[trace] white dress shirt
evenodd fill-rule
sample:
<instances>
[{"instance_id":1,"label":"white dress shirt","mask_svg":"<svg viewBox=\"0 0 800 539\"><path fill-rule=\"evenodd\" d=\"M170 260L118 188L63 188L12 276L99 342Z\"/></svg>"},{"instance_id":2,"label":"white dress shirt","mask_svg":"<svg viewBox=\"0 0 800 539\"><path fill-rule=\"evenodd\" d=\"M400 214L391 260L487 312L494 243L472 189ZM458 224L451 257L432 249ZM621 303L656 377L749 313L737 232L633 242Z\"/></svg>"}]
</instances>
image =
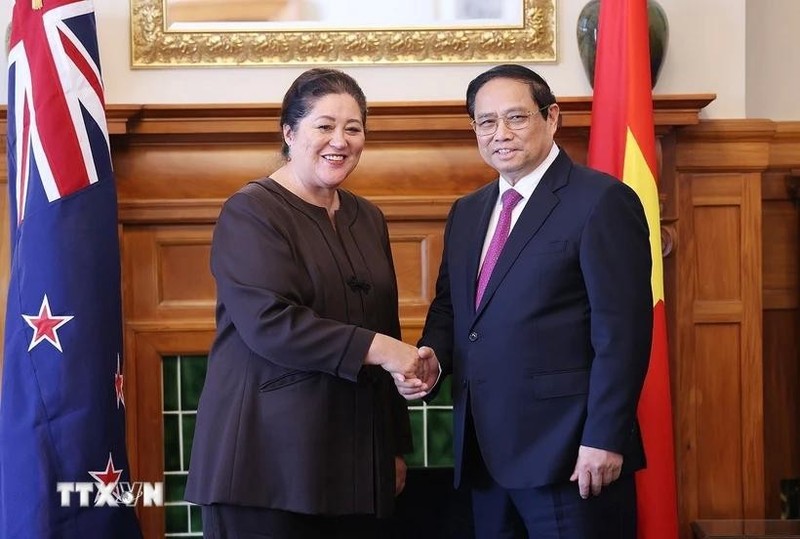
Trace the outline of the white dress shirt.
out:
<instances>
[{"instance_id":1,"label":"white dress shirt","mask_svg":"<svg viewBox=\"0 0 800 539\"><path fill-rule=\"evenodd\" d=\"M523 197L513 209L509 234L513 229L518 219L546 171L547 171L558 155L560 150L554 142L549 153L539 166L530 173L520 179L513 185L501 176L498 181L499 191L496 204L491 215L482 250L479 267L482 266L497 225L502 207L502 196L506 190L513 188Z\"/></svg>"}]
</instances>

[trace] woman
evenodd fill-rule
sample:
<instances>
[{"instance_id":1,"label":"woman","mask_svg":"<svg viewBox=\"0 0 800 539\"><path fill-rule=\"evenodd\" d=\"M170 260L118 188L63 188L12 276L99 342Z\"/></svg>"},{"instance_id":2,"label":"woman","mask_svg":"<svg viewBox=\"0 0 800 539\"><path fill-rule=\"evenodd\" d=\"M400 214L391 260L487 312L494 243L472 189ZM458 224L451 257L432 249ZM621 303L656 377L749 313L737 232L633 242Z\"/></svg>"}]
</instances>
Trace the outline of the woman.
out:
<instances>
[{"instance_id":1,"label":"woman","mask_svg":"<svg viewBox=\"0 0 800 539\"><path fill-rule=\"evenodd\" d=\"M388 516L406 475L402 454L412 450L408 414L389 372L414 378L422 365L416 348L399 341L398 296L386 224L381 212L371 203L339 188L358 163L365 142L366 100L354 79L337 70L311 69L295 80L284 98L281 119L285 163L269 177L249 183L226 202L219 217L212 242L211 267L217 286L217 332L199 405L186 496L188 500L202 505L205 537L352 538L377 536L378 517Z\"/></svg>"}]
</instances>

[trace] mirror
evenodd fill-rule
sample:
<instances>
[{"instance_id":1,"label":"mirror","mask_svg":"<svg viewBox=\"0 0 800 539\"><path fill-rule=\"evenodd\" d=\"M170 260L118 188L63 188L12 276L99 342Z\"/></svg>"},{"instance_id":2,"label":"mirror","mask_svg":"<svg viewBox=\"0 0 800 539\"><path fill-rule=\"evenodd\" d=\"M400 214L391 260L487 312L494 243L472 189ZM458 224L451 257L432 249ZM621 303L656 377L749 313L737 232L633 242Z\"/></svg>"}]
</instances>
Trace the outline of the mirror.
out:
<instances>
[{"instance_id":1,"label":"mirror","mask_svg":"<svg viewBox=\"0 0 800 539\"><path fill-rule=\"evenodd\" d=\"M500 62L551 62L556 60L555 0L131 0L132 62L134 67L253 65L324 65Z\"/></svg>"}]
</instances>

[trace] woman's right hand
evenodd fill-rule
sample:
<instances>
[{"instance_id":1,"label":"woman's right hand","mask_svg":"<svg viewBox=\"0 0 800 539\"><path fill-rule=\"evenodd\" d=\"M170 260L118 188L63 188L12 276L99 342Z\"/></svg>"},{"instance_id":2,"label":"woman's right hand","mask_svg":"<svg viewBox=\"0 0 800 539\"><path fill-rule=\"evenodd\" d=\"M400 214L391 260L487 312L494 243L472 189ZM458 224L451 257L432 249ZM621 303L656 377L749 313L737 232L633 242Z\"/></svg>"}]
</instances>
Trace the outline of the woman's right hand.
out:
<instances>
[{"instance_id":1,"label":"woman's right hand","mask_svg":"<svg viewBox=\"0 0 800 539\"><path fill-rule=\"evenodd\" d=\"M398 393L407 400L415 400L425 397L437 384L441 375L442 370L434 350L427 346L422 346L417 350L421 360L422 368L418 370L419 378L407 379L399 374L392 374Z\"/></svg>"},{"instance_id":2,"label":"woman's right hand","mask_svg":"<svg viewBox=\"0 0 800 539\"><path fill-rule=\"evenodd\" d=\"M416 347L382 334L377 333L369 349L364 364L378 365L395 376L401 376L406 380L417 379L421 381L427 378L427 362L420 359L419 351Z\"/></svg>"}]
</instances>

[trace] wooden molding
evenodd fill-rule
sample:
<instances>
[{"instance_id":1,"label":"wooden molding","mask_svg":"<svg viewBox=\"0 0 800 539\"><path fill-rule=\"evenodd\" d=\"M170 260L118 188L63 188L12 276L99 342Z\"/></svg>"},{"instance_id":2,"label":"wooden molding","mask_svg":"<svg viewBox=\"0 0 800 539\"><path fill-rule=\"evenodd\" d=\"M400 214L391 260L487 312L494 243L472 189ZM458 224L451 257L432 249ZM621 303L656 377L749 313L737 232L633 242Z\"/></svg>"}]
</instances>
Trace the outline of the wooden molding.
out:
<instances>
[{"instance_id":1,"label":"wooden molding","mask_svg":"<svg viewBox=\"0 0 800 539\"><path fill-rule=\"evenodd\" d=\"M124 225L192 224L215 224L224 199L145 199L121 200L119 204L119 222ZM368 198L380 207L388 221L444 220L457 196L372 196Z\"/></svg>"},{"instance_id":2,"label":"wooden molding","mask_svg":"<svg viewBox=\"0 0 800 539\"><path fill-rule=\"evenodd\" d=\"M679 131L676 159L677 167L682 171L720 171L727 170L740 172L747 171L763 171L770 166L771 144L776 132L776 123L768 120L714 120L683 128Z\"/></svg>"},{"instance_id":3,"label":"wooden molding","mask_svg":"<svg viewBox=\"0 0 800 539\"><path fill-rule=\"evenodd\" d=\"M195 105L107 105L107 114L110 134L143 137L163 135L205 138L209 135L222 133L239 135L248 140L277 140L280 106L276 104ZM384 139L390 134L397 136L403 133L415 132L417 137L425 138L459 133L468 138L473 137L463 101L443 101L439 102L382 102L369 105L368 129L370 138ZM699 124L699 112L716 97L712 94L654 96L654 117L656 126L678 126ZM558 100L562 115L562 128L588 127L590 123L592 97L565 97ZM4 107L0 118L5 119Z\"/></svg>"}]
</instances>

